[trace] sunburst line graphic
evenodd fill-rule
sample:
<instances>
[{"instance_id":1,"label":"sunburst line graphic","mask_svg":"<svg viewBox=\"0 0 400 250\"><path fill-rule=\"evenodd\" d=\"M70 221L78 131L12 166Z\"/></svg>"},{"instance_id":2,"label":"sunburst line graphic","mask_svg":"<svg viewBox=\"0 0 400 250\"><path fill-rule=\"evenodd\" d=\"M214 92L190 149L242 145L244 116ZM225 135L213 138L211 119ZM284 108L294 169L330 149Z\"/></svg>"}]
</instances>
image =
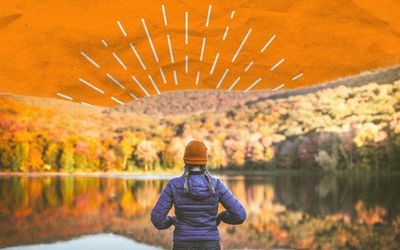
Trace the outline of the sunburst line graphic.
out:
<instances>
[{"instance_id":1,"label":"sunburst line graphic","mask_svg":"<svg viewBox=\"0 0 400 250\"><path fill-rule=\"evenodd\" d=\"M108 73L106 73L106 76L119 86L121 88L125 90L125 86L123 85L110 74Z\"/></svg>"},{"instance_id":2,"label":"sunburst line graphic","mask_svg":"<svg viewBox=\"0 0 400 250\"><path fill-rule=\"evenodd\" d=\"M230 25L228 25L225 30L224 34L222 38L222 39L224 42L226 38L230 27L228 26ZM235 13L234 9L231 13L230 18L231 19L233 19Z\"/></svg>"},{"instance_id":3,"label":"sunburst line graphic","mask_svg":"<svg viewBox=\"0 0 400 250\"><path fill-rule=\"evenodd\" d=\"M285 61L285 58L282 58L282 59L275 64L275 65L270 68L270 71L273 71L274 70Z\"/></svg>"},{"instance_id":4,"label":"sunburst line graphic","mask_svg":"<svg viewBox=\"0 0 400 250\"><path fill-rule=\"evenodd\" d=\"M156 91L159 96L160 94L160 92L156 84L151 76L152 75L148 75L148 77L151 83Z\"/></svg>"},{"instance_id":5,"label":"sunburst line graphic","mask_svg":"<svg viewBox=\"0 0 400 250\"><path fill-rule=\"evenodd\" d=\"M68 100L71 101L73 100L73 98L69 96L59 92L57 92L56 95L63 98Z\"/></svg>"},{"instance_id":6,"label":"sunburst line graphic","mask_svg":"<svg viewBox=\"0 0 400 250\"><path fill-rule=\"evenodd\" d=\"M125 30L119 20L117 20L117 23L121 31L126 38L127 34Z\"/></svg>"},{"instance_id":7,"label":"sunburst line graphic","mask_svg":"<svg viewBox=\"0 0 400 250\"><path fill-rule=\"evenodd\" d=\"M201 50L200 56L199 60L202 61L203 59L204 52L205 48L206 41L206 37L203 37L202 45Z\"/></svg>"},{"instance_id":8,"label":"sunburst line graphic","mask_svg":"<svg viewBox=\"0 0 400 250\"><path fill-rule=\"evenodd\" d=\"M131 76L131 77L137 84L145 94L147 97L150 97L149 93L147 91L140 82L139 82L135 76Z\"/></svg>"},{"instance_id":9,"label":"sunburst line graphic","mask_svg":"<svg viewBox=\"0 0 400 250\"><path fill-rule=\"evenodd\" d=\"M95 67L100 68L100 66L91 58L85 53L82 51L81 52L81 53L88 61L92 63Z\"/></svg>"},{"instance_id":10,"label":"sunburst line graphic","mask_svg":"<svg viewBox=\"0 0 400 250\"><path fill-rule=\"evenodd\" d=\"M171 63L174 64L174 59L172 47L170 38L169 34L167 34L168 48L169 46L170 57Z\"/></svg>"},{"instance_id":11,"label":"sunburst line graphic","mask_svg":"<svg viewBox=\"0 0 400 250\"><path fill-rule=\"evenodd\" d=\"M88 86L101 93L102 94L106 93L101 89L95 86L82 78L79 78L80 81Z\"/></svg>"},{"instance_id":12,"label":"sunburst line graphic","mask_svg":"<svg viewBox=\"0 0 400 250\"><path fill-rule=\"evenodd\" d=\"M188 45L188 31L189 33L188 28L188 24L189 26L188 21L188 13L186 10L185 15L185 44Z\"/></svg>"},{"instance_id":13,"label":"sunburst line graphic","mask_svg":"<svg viewBox=\"0 0 400 250\"><path fill-rule=\"evenodd\" d=\"M108 48L109 46L107 42L103 39L101 41L104 46Z\"/></svg>"},{"instance_id":14,"label":"sunburst line graphic","mask_svg":"<svg viewBox=\"0 0 400 250\"><path fill-rule=\"evenodd\" d=\"M246 42L252 31L252 28L250 28L246 34L239 47L233 57L231 61L233 63L236 59L243 47Z\"/></svg>"},{"instance_id":15,"label":"sunburst line graphic","mask_svg":"<svg viewBox=\"0 0 400 250\"><path fill-rule=\"evenodd\" d=\"M272 92L276 92L277 91L285 86L285 84L280 84L280 85L272 90Z\"/></svg>"},{"instance_id":16,"label":"sunburst line graphic","mask_svg":"<svg viewBox=\"0 0 400 250\"><path fill-rule=\"evenodd\" d=\"M159 68L160 74L165 85L167 83L164 73L162 69L162 67Z\"/></svg>"},{"instance_id":17,"label":"sunburst line graphic","mask_svg":"<svg viewBox=\"0 0 400 250\"><path fill-rule=\"evenodd\" d=\"M124 63L117 55L115 52L112 52L112 54L114 57L120 64L123 68L125 70L127 70L127 67Z\"/></svg>"},{"instance_id":18,"label":"sunburst line graphic","mask_svg":"<svg viewBox=\"0 0 400 250\"><path fill-rule=\"evenodd\" d=\"M263 47L260 51L261 53L265 53L264 52L269 46L276 37L275 33L270 39Z\"/></svg>"},{"instance_id":19,"label":"sunburst line graphic","mask_svg":"<svg viewBox=\"0 0 400 250\"><path fill-rule=\"evenodd\" d=\"M218 51L215 57L214 61L209 74L212 75L213 73L217 62L220 54L219 53Z\"/></svg>"},{"instance_id":20,"label":"sunburst line graphic","mask_svg":"<svg viewBox=\"0 0 400 250\"><path fill-rule=\"evenodd\" d=\"M178 80L176 70L173 71L175 85L178 85Z\"/></svg>"},{"instance_id":21,"label":"sunburst line graphic","mask_svg":"<svg viewBox=\"0 0 400 250\"><path fill-rule=\"evenodd\" d=\"M241 79L240 75L239 77L237 77L228 90L229 93L235 86L239 81Z\"/></svg>"},{"instance_id":22,"label":"sunburst line graphic","mask_svg":"<svg viewBox=\"0 0 400 250\"><path fill-rule=\"evenodd\" d=\"M303 74L304 73L301 73L297 75L292 78L292 81L294 81L301 77Z\"/></svg>"},{"instance_id":23,"label":"sunburst line graphic","mask_svg":"<svg viewBox=\"0 0 400 250\"><path fill-rule=\"evenodd\" d=\"M185 55L185 72L187 75L188 71L188 59L189 61L188 55Z\"/></svg>"},{"instance_id":24,"label":"sunburst line graphic","mask_svg":"<svg viewBox=\"0 0 400 250\"><path fill-rule=\"evenodd\" d=\"M254 63L254 61L251 61L246 67L244 70L246 72L249 70Z\"/></svg>"},{"instance_id":25,"label":"sunburst line graphic","mask_svg":"<svg viewBox=\"0 0 400 250\"><path fill-rule=\"evenodd\" d=\"M208 10L208 12L206 22L206 27L210 26L209 25L210 18L211 14L212 6L210 3Z\"/></svg>"},{"instance_id":26,"label":"sunburst line graphic","mask_svg":"<svg viewBox=\"0 0 400 250\"><path fill-rule=\"evenodd\" d=\"M168 82L162 66L161 67L159 57L148 27L144 18L141 18L142 25L155 60L158 65L158 70L164 85ZM231 59L232 65L239 56L246 46L253 29L249 28L247 32L244 36ZM187 47L189 43L189 13L186 9L184 12L184 26L183 24L184 43ZM108 72L106 76L131 96L135 100L141 98L127 89L128 86L123 84ZM128 42L129 46L144 72L148 69L133 42ZM173 66L175 62L171 36L166 29L166 35L170 61ZM214 74L217 64L221 64L223 59L220 59L221 51L217 51L213 59L209 74L210 76ZM228 66L219 79L216 85L215 89L220 89L228 75L232 75L233 71L229 74L231 68ZM202 37L200 54L198 58L199 62L204 62L205 53L205 49L207 42L207 35ZM205 21L205 29L209 29L213 6L209 3ZM71 96L58 91L55 96L71 101L75 100L81 104L85 103L91 105L87 102L77 100ZM259 51L262 55L272 43L276 39L277 35L273 34ZM158 79L147 73L148 80L154 88L158 95L162 94L155 81ZM102 89L82 78L78 78L81 82L102 94L106 93ZM112 55L122 68L127 71L129 66L119 57L115 51L112 51ZM166 8L163 3L161 6L163 24L168 30L168 21ZM260 76L243 90L244 94L248 92L260 82L264 78ZM151 96L146 89L134 75L130 76L147 97ZM99 69L100 65L92 58L88 56L85 52L81 51L81 55L94 66ZM184 61L183 65L185 74L189 74L189 55L184 53ZM177 70L178 63L172 70L174 83L177 87L179 84ZM222 35L222 41L227 40L227 35L233 32L228 23ZM271 67L269 69L270 73L274 71L287 59L283 57ZM196 87L200 84L201 68L195 69L195 82ZM231 92L243 76L237 76L226 91ZM117 24L124 37L129 37L120 20L116 20ZM247 73L253 65L257 65L256 61L252 60L245 66L243 73ZM108 96L115 102L122 105L126 103L112 96ZM303 76L303 72L301 72L291 78L292 82ZM271 90L274 92L278 91L286 85L283 83ZM109 44L103 39L99 39L106 48L110 48ZM231 21L236 13L232 10L229 17ZM191 56L191 63L193 59Z\"/></svg>"},{"instance_id":27,"label":"sunburst line graphic","mask_svg":"<svg viewBox=\"0 0 400 250\"><path fill-rule=\"evenodd\" d=\"M137 51L133 44L134 43L131 43L129 44L131 48L139 62L143 69L146 70L146 67Z\"/></svg>"},{"instance_id":28,"label":"sunburst line graphic","mask_svg":"<svg viewBox=\"0 0 400 250\"><path fill-rule=\"evenodd\" d=\"M229 70L229 68L227 68L220 79L216 88L216 89L220 89L219 88L227 74L228 74Z\"/></svg>"},{"instance_id":29,"label":"sunburst line graphic","mask_svg":"<svg viewBox=\"0 0 400 250\"><path fill-rule=\"evenodd\" d=\"M132 93L130 91L129 95L136 100L138 100L138 97Z\"/></svg>"},{"instance_id":30,"label":"sunburst line graphic","mask_svg":"<svg viewBox=\"0 0 400 250\"><path fill-rule=\"evenodd\" d=\"M200 71L197 71L195 85L198 86L199 82L200 75Z\"/></svg>"},{"instance_id":31,"label":"sunburst line graphic","mask_svg":"<svg viewBox=\"0 0 400 250\"><path fill-rule=\"evenodd\" d=\"M158 63L159 61L158 56L155 49L153 42L150 35L145 21L143 17L141 20L147 37L152 50L156 61Z\"/></svg>"},{"instance_id":32,"label":"sunburst line graphic","mask_svg":"<svg viewBox=\"0 0 400 250\"><path fill-rule=\"evenodd\" d=\"M256 85L262 80L262 77L259 78L251 84L248 88L243 91L245 93L246 93Z\"/></svg>"},{"instance_id":33,"label":"sunburst line graphic","mask_svg":"<svg viewBox=\"0 0 400 250\"><path fill-rule=\"evenodd\" d=\"M164 25L167 26L168 25L167 20L167 18L165 8L163 4L162 3L162 7L161 5L162 9L163 17Z\"/></svg>"},{"instance_id":34,"label":"sunburst line graphic","mask_svg":"<svg viewBox=\"0 0 400 250\"><path fill-rule=\"evenodd\" d=\"M112 96L111 95L111 99L117 103L121 105L125 105L125 103L116 98Z\"/></svg>"},{"instance_id":35,"label":"sunburst line graphic","mask_svg":"<svg viewBox=\"0 0 400 250\"><path fill-rule=\"evenodd\" d=\"M225 41L227 35L229 30L229 26L227 26L224 33L222 40Z\"/></svg>"}]
</instances>

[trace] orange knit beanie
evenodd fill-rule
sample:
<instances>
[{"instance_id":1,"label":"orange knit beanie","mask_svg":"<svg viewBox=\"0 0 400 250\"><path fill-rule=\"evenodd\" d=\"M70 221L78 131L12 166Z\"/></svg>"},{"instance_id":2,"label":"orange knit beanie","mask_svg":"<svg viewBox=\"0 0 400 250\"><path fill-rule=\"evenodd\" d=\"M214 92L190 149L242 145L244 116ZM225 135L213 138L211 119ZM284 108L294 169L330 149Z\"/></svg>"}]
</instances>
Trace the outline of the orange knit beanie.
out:
<instances>
[{"instance_id":1,"label":"orange knit beanie","mask_svg":"<svg viewBox=\"0 0 400 250\"><path fill-rule=\"evenodd\" d=\"M207 148L203 142L194 140L196 141L192 141L186 145L184 156L184 162L185 164L194 165L206 165L207 163Z\"/></svg>"}]
</instances>

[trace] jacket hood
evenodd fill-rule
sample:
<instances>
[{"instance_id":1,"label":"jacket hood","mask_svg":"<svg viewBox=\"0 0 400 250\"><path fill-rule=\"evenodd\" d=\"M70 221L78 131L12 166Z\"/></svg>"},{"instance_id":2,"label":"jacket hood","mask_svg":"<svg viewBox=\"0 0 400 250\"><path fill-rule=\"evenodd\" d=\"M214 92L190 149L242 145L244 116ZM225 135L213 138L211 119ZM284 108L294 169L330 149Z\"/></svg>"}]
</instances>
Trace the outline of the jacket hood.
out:
<instances>
[{"instance_id":1,"label":"jacket hood","mask_svg":"<svg viewBox=\"0 0 400 250\"><path fill-rule=\"evenodd\" d=\"M187 194L188 195L194 199L203 199L208 197L212 195L211 189L210 191L209 188L209 183L205 175L203 174L190 174L188 178L188 184L189 190Z\"/></svg>"}]
</instances>

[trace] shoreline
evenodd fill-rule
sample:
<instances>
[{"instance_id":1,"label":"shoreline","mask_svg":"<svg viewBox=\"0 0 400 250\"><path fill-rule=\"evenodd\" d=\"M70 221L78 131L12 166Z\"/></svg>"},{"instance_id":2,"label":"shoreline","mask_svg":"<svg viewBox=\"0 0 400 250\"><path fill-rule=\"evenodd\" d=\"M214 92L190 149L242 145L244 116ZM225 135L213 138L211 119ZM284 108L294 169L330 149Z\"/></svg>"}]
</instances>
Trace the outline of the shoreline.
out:
<instances>
[{"instance_id":1,"label":"shoreline","mask_svg":"<svg viewBox=\"0 0 400 250\"><path fill-rule=\"evenodd\" d=\"M119 178L142 179L169 179L175 177L179 175L178 173L148 173L142 174L144 173L124 172L76 172L72 173L64 172L24 172L0 172L0 177L9 176L33 177L95 177L108 178L112 177Z\"/></svg>"},{"instance_id":2,"label":"shoreline","mask_svg":"<svg viewBox=\"0 0 400 250\"><path fill-rule=\"evenodd\" d=\"M376 175L384 175L389 174L391 175L400 176L400 171L378 170L358 171L344 170L346 171L301 170L273 169L268 170L215 170L211 170L210 173L214 176L220 178L222 177L231 178L256 177L261 178L269 176L290 175L294 176L297 175L369 175L373 174ZM95 172L12 172L0 171L0 177L10 177L14 176L27 177L88 177L109 178L132 179L144 180L153 179L163 179L167 180L182 175L184 171L172 172Z\"/></svg>"}]
</instances>

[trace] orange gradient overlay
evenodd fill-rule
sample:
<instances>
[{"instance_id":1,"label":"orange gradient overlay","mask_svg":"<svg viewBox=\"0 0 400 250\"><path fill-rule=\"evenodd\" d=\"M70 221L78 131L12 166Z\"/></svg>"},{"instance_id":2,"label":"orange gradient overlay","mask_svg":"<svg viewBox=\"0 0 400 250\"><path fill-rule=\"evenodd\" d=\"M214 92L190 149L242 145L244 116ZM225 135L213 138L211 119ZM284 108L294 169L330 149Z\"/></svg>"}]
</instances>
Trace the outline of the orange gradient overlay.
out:
<instances>
[{"instance_id":1,"label":"orange gradient overlay","mask_svg":"<svg viewBox=\"0 0 400 250\"><path fill-rule=\"evenodd\" d=\"M394 0L368 1L364 0L342 1L264 1L260 0L246 1L173 1L169 0L135 1L118 0L112 1L63 1L59 0L33 1L29 0L21 2L4 0L0 12L0 93L63 98L58 93L71 97L73 101L110 106L131 102L138 98L174 90L193 89L212 89L238 91L278 88L291 89L303 87L372 69L400 64L400 4Z\"/></svg>"}]
</instances>

